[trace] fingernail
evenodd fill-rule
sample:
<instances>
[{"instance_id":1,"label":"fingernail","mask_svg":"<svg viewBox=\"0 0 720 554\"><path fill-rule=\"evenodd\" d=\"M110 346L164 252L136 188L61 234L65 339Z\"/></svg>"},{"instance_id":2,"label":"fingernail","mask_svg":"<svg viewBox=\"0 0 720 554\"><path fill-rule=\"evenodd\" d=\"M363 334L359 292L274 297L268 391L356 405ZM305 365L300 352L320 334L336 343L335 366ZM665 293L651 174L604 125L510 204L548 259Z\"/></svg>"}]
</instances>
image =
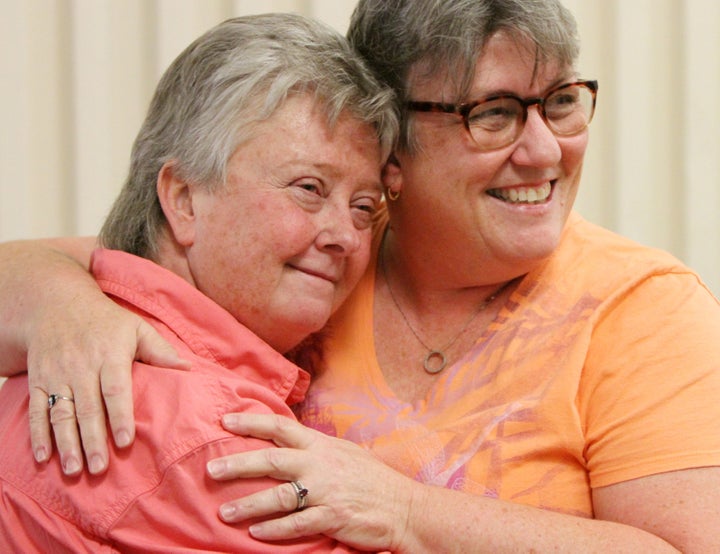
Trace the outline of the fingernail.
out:
<instances>
[{"instance_id":1,"label":"fingernail","mask_svg":"<svg viewBox=\"0 0 720 554\"><path fill-rule=\"evenodd\" d=\"M100 455L96 455L92 455L88 463L89 472L92 474L97 474L102 472L105 468L105 464L103 459Z\"/></svg>"},{"instance_id":2,"label":"fingernail","mask_svg":"<svg viewBox=\"0 0 720 554\"><path fill-rule=\"evenodd\" d=\"M63 470L66 475L72 475L80 471L81 466L78 460L75 456L70 455L63 459L62 463L63 467Z\"/></svg>"},{"instance_id":3,"label":"fingernail","mask_svg":"<svg viewBox=\"0 0 720 554\"><path fill-rule=\"evenodd\" d=\"M115 434L115 442L117 447L122 448L128 446L130 443L130 434L126 430L122 429Z\"/></svg>"},{"instance_id":4,"label":"fingernail","mask_svg":"<svg viewBox=\"0 0 720 554\"><path fill-rule=\"evenodd\" d=\"M222 418L223 425L227 427L231 427L238 424L239 420L238 416L235 414L225 414Z\"/></svg>"},{"instance_id":5,"label":"fingernail","mask_svg":"<svg viewBox=\"0 0 720 554\"><path fill-rule=\"evenodd\" d=\"M215 478L223 476L225 472L226 468L226 463L221 460L213 460L207 463L207 470L210 476Z\"/></svg>"},{"instance_id":6,"label":"fingernail","mask_svg":"<svg viewBox=\"0 0 720 554\"><path fill-rule=\"evenodd\" d=\"M226 521L231 521L235 515L237 511L234 505L230 504L225 504L220 507L220 514L222 519Z\"/></svg>"},{"instance_id":7,"label":"fingernail","mask_svg":"<svg viewBox=\"0 0 720 554\"><path fill-rule=\"evenodd\" d=\"M260 540L267 538L264 531L265 527L261 524L254 524L256 525L251 525L248 529L250 535L254 538Z\"/></svg>"},{"instance_id":8,"label":"fingernail","mask_svg":"<svg viewBox=\"0 0 720 554\"><path fill-rule=\"evenodd\" d=\"M39 447L34 451L34 455L35 459L38 463L42 463L48 460L48 455L47 451L45 447Z\"/></svg>"}]
</instances>

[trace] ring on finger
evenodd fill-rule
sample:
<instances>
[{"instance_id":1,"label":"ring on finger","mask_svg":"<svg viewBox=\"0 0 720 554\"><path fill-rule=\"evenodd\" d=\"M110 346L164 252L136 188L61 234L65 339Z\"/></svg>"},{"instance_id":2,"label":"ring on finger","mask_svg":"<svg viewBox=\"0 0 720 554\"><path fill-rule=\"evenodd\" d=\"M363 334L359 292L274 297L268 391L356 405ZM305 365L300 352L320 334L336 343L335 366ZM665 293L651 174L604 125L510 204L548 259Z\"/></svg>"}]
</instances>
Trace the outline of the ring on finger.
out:
<instances>
[{"instance_id":1,"label":"ring on finger","mask_svg":"<svg viewBox=\"0 0 720 554\"><path fill-rule=\"evenodd\" d=\"M299 481L291 481L290 483L294 488L297 499L297 504L296 511L303 510L307 505L307 498L309 493L308 489L303 486Z\"/></svg>"},{"instance_id":2,"label":"ring on finger","mask_svg":"<svg viewBox=\"0 0 720 554\"><path fill-rule=\"evenodd\" d=\"M60 400L66 400L74 403L74 398L68 396L57 394L49 394L48 397L48 410L52 409L56 403Z\"/></svg>"}]
</instances>

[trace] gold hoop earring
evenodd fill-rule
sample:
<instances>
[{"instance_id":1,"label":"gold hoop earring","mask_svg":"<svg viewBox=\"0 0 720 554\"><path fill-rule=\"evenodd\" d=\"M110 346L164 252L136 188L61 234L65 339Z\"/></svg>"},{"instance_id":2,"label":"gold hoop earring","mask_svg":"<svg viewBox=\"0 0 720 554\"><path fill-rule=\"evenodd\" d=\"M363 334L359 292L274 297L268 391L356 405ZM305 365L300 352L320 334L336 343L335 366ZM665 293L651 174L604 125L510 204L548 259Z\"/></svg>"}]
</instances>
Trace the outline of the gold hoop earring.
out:
<instances>
[{"instance_id":1,"label":"gold hoop earring","mask_svg":"<svg viewBox=\"0 0 720 554\"><path fill-rule=\"evenodd\" d=\"M392 189L388 187L387 190L387 197L392 201L396 201L400 196L400 191L395 191Z\"/></svg>"}]
</instances>

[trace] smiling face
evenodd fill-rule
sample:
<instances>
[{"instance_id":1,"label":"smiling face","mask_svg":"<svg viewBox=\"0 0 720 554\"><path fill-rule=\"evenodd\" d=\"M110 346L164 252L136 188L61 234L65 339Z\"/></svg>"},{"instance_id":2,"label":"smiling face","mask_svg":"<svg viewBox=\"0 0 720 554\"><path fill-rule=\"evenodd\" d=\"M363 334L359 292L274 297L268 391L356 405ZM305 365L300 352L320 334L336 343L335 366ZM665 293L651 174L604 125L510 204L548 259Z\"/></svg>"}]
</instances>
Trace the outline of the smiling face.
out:
<instances>
[{"instance_id":1,"label":"smiling face","mask_svg":"<svg viewBox=\"0 0 720 554\"><path fill-rule=\"evenodd\" d=\"M465 286L477 284L478 274L489 282L504 280L525 273L555 249L575 199L588 138L587 129L576 136L556 137L549 129L534 106L529 109L527 122L519 138L510 145L493 151L480 151L465 128L461 118L453 114L413 113L419 148L416 154L399 153L401 200L390 204L392 218L401 240L403 234L415 244L426 244L429 251L410 253L449 266L461 267L458 277L467 276ZM474 82L468 100L482 99L494 94L513 94L520 97L542 97L555 86L575 80L573 69L551 63L535 65L535 49L500 32L489 39L477 65ZM449 101L452 89L441 79L418 79L412 87L411 99L423 101Z\"/></svg>"},{"instance_id":2,"label":"smiling face","mask_svg":"<svg viewBox=\"0 0 720 554\"><path fill-rule=\"evenodd\" d=\"M287 351L309 334L320 329L358 281L368 261L371 236L371 217L380 203L380 149L373 129L344 113L331 130L311 96L294 96L285 101L272 117L258 126L252 138L234 152L227 166L228 180L223 190L210 193L197 189L192 193L193 223L191 233L179 237L185 248L189 277L196 286L272 346L282 352Z\"/></svg>"}]
</instances>

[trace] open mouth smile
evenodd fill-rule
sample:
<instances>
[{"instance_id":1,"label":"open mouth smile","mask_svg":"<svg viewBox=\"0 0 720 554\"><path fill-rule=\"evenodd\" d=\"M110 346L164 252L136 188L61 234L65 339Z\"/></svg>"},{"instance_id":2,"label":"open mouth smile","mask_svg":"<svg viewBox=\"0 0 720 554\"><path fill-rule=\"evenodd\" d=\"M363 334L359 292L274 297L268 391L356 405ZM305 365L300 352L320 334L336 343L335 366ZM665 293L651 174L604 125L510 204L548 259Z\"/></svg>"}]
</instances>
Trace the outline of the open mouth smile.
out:
<instances>
[{"instance_id":1,"label":"open mouth smile","mask_svg":"<svg viewBox=\"0 0 720 554\"><path fill-rule=\"evenodd\" d=\"M539 186L529 187L522 186L520 187L512 187L491 189L487 191L487 194L503 201L514 204L540 204L546 201L550 197L552 190L552 186L556 181L550 181Z\"/></svg>"}]
</instances>

